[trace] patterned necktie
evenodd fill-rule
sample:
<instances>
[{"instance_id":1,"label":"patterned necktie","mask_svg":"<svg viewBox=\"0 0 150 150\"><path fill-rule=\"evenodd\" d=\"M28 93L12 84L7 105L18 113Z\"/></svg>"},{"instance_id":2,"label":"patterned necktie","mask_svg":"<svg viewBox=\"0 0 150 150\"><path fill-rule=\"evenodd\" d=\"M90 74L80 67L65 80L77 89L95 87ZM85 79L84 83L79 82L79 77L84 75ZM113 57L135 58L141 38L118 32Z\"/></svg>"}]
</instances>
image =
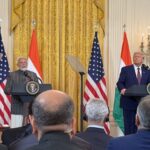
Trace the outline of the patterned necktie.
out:
<instances>
[{"instance_id":1,"label":"patterned necktie","mask_svg":"<svg viewBox=\"0 0 150 150\"><path fill-rule=\"evenodd\" d=\"M138 66L137 71L137 78L139 85L141 80L140 68Z\"/></svg>"}]
</instances>

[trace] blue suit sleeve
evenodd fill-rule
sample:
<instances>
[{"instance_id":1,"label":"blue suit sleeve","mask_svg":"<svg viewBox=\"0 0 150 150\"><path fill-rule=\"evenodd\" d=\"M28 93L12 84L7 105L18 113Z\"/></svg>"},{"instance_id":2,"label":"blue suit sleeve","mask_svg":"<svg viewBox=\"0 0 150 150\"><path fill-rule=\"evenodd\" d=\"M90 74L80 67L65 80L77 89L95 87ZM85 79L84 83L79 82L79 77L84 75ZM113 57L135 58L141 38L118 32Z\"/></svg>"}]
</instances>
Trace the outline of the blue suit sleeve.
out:
<instances>
[{"instance_id":1,"label":"blue suit sleeve","mask_svg":"<svg viewBox=\"0 0 150 150\"><path fill-rule=\"evenodd\" d=\"M111 139L107 147L107 150L115 150L113 145L113 141Z\"/></svg>"},{"instance_id":2,"label":"blue suit sleeve","mask_svg":"<svg viewBox=\"0 0 150 150\"><path fill-rule=\"evenodd\" d=\"M126 77L126 72L124 66L121 70L121 71L118 82L117 81L117 86L120 92L123 88L127 88L125 87Z\"/></svg>"}]
</instances>

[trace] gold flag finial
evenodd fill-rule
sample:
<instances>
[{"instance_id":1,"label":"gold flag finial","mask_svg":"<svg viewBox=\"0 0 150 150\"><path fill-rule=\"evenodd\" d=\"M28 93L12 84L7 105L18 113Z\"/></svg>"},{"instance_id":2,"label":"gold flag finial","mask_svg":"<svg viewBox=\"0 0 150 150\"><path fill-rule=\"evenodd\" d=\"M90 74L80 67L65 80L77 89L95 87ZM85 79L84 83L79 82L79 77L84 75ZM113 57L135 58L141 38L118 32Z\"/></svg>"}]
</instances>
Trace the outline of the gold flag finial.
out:
<instances>
[{"instance_id":1,"label":"gold flag finial","mask_svg":"<svg viewBox=\"0 0 150 150\"><path fill-rule=\"evenodd\" d=\"M0 26L1 28L2 19L0 17Z\"/></svg>"},{"instance_id":2,"label":"gold flag finial","mask_svg":"<svg viewBox=\"0 0 150 150\"><path fill-rule=\"evenodd\" d=\"M34 18L31 23L33 28L37 27L36 26L36 20Z\"/></svg>"},{"instance_id":3,"label":"gold flag finial","mask_svg":"<svg viewBox=\"0 0 150 150\"><path fill-rule=\"evenodd\" d=\"M100 26L98 21L97 20L94 24L94 31L97 32L98 31Z\"/></svg>"},{"instance_id":4,"label":"gold flag finial","mask_svg":"<svg viewBox=\"0 0 150 150\"><path fill-rule=\"evenodd\" d=\"M123 25L124 33L126 30L126 24Z\"/></svg>"}]
</instances>

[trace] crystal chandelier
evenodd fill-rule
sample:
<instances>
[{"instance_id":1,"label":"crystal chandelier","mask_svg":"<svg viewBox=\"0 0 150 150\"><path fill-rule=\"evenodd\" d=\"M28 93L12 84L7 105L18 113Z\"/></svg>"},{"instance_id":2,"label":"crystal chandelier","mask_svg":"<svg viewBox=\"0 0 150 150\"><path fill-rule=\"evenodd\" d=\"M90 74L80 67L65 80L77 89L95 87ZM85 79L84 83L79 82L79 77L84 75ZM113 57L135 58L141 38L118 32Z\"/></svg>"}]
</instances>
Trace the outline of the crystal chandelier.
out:
<instances>
[{"instance_id":1,"label":"crystal chandelier","mask_svg":"<svg viewBox=\"0 0 150 150\"><path fill-rule=\"evenodd\" d=\"M142 34L142 41L140 47L140 48L144 55L144 63L150 67L150 27L148 27L148 32L149 30L145 43L147 42L148 43L144 45L144 34Z\"/></svg>"}]
</instances>

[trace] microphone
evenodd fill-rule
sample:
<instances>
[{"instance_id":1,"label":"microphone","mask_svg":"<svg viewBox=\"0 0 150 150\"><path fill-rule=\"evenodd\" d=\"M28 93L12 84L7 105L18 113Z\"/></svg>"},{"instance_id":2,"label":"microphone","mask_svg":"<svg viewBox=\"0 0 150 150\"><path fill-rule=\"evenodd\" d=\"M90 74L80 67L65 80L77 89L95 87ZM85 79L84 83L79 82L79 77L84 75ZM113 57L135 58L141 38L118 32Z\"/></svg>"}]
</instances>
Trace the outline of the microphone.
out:
<instances>
[{"instance_id":1,"label":"microphone","mask_svg":"<svg viewBox=\"0 0 150 150\"><path fill-rule=\"evenodd\" d=\"M149 70L150 69L149 66L148 66L144 64L142 64L142 66L145 70Z\"/></svg>"},{"instance_id":2,"label":"microphone","mask_svg":"<svg viewBox=\"0 0 150 150\"><path fill-rule=\"evenodd\" d=\"M29 80L30 78L30 81L34 81L27 71L24 71L25 78L26 76Z\"/></svg>"},{"instance_id":3,"label":"microphone","mask_svg":"<svg viewBox=\"0 0 150 150\"><path fill-rule=\"evenodd\" d=\"M34 80L29 74L28 71L24 71L24 75L31 81L35 81ZM38 82L37 80L38 83L42 84L43 82L38 76L37 78ZM39 82L39 81L40 81L41 82Z\"/></svg>"}]
</instances>

